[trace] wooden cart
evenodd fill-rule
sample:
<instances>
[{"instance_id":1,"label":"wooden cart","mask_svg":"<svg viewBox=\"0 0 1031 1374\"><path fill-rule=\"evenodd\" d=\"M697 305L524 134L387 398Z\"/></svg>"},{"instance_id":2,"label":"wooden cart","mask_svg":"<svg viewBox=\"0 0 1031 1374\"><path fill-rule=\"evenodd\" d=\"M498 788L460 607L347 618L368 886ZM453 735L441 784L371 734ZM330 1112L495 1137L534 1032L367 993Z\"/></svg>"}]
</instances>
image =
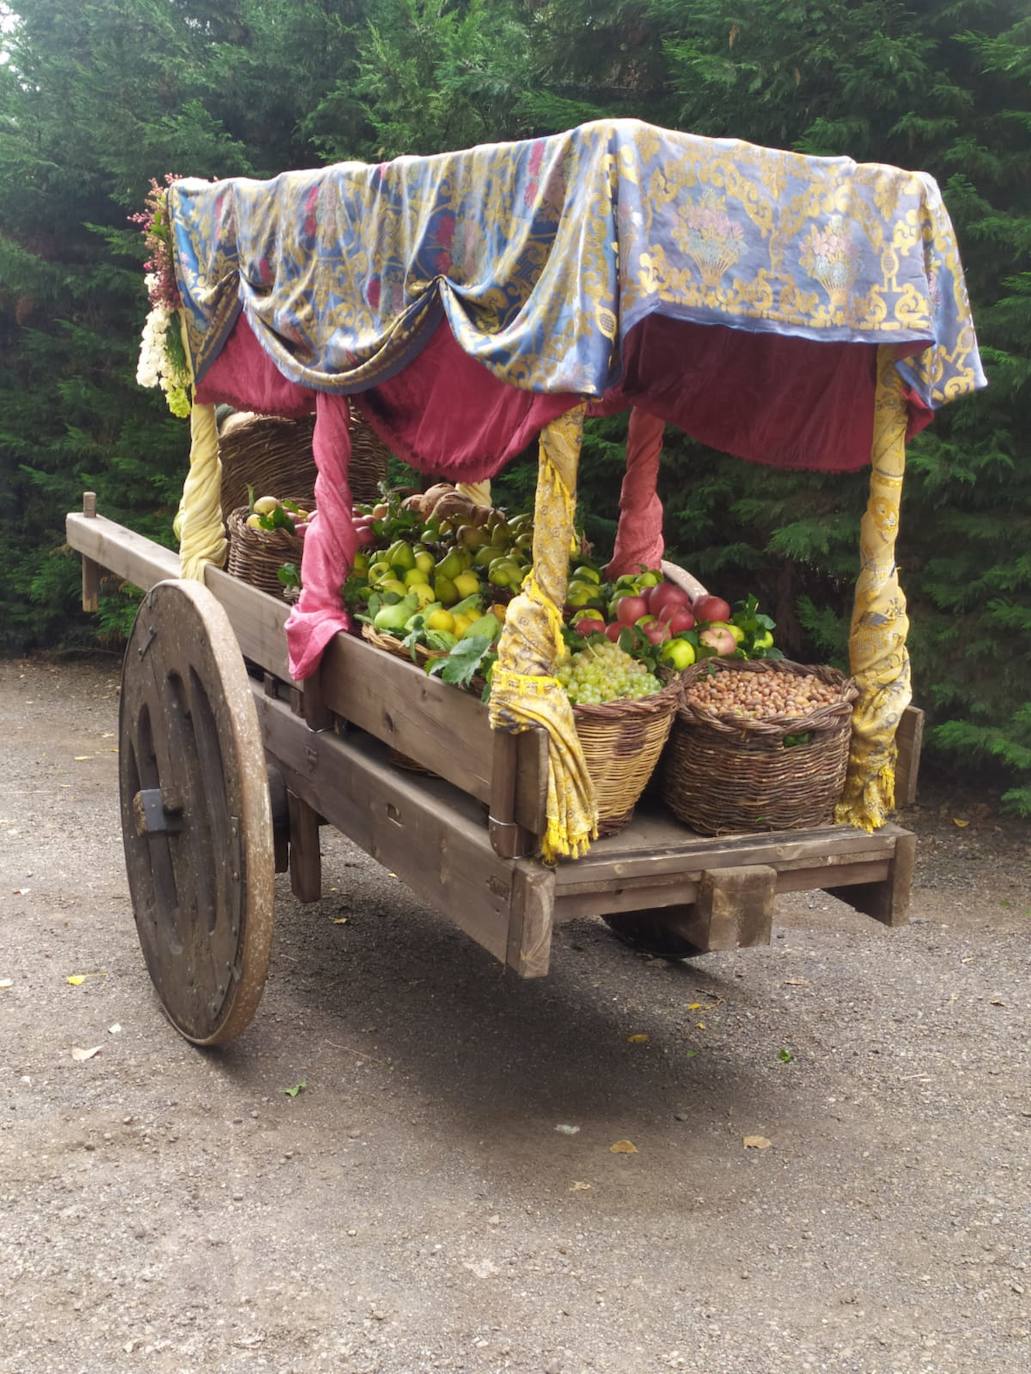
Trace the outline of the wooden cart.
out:
<instances>
[{"instance_id":1,"label":"wooden cart","mask_svg":"<svg viewBox=\"0 0 1031 1374\"><path fill-rule=\"evenodd\" d=\"M541 730L515 735L492 732L482 703L351 635L336 635L317 675L299 686L288 676L284 603L208 565L201 583L179 580L179 555L100 516L89 493L82 513L67 516L68 543L83 555L83 605L94 610L103 568L146 591L125 655L119 729L121 818L135 920L150 974L171 1022L192 1042L208 1046L228 1041L248 1025L261 997L271 950L274 872L289 869L293 891L305 903L321 894L319 826L334 825L522 978L547 974L554 924L574 918L604 917L628 942L676 957L769 942L775 894L822 888L889 926L906 920L916 837L894 824L873 833L833 825L797 832L703 839L645 801L628 830L595 844L586 857L550 868L533 858L544 823L547 741ZM897 796L903 805L914 793L922 715L910 708L901 724ZM397 769L391 750L412 757L436 776Z\"/></svg>"}]
</instances>

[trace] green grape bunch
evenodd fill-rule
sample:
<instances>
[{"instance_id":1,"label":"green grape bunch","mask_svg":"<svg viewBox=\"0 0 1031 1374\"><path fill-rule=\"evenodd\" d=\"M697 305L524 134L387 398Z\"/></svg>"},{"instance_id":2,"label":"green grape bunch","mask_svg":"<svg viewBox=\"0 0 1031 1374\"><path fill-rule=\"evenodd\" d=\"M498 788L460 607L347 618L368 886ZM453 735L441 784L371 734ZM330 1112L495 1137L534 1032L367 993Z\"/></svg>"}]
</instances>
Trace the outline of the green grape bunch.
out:
<instances>
[{"instance_id":1,"label":"green grape bunch","mask_svg":"<svg viewBox=\"0 0 1031 1374\"><path fill-rule=\"evenodd\" d=\"M634 659L614 642L604 640L598 643L593 642L561 663L555 673L573 705L597 705L611 701L634 700L662 691L662 684L645 664Z\"/></svg>"}]
</instances>

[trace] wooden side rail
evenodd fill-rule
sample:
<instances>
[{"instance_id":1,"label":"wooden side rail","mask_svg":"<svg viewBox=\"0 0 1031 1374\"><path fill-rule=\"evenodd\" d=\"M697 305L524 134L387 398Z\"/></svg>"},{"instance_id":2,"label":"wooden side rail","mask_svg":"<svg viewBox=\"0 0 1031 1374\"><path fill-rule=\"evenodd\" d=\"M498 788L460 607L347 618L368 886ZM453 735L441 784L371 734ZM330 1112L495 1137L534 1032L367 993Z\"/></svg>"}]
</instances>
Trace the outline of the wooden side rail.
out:
<instances>
[{"instance_id":1,"label":"wooden side rail","mask_svg":"<svg viewBox=\"0 0 1031 1374\"><path fill-rule=\"evenodd\" d=\"M510 857L531 852L544 828L547 772L546 735L535 730L502 742L491 729L484 703L427 675L420 667L387 654L352 635L339 634L328 645L318 675L306 684L302 710L311 728L326 728L334 715L357 726L489 806L497 851ZM245 657L275 677L290 683L284 627L290 608L276 599L210 565L205 570L205 584L227 612ZM66 524L68 541L85 559L146 590L157 582L179 576L179 555L101 516L69 514Z\"/></svg>"}]
</instances>

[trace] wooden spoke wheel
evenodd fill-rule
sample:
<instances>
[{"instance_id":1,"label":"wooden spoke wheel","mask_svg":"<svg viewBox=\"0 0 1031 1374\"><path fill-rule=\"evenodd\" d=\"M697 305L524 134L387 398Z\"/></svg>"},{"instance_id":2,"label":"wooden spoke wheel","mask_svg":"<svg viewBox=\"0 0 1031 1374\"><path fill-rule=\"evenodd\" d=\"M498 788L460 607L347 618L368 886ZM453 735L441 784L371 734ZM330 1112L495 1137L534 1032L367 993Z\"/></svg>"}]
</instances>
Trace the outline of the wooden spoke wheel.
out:
<instances>
[{"instance_id":1,"label":"wooden spoke wheel","mask_svg":"<svg viewBox=\"0 0 1031 1374\"><path fill-rule=\"evenodd\" d=\"M682 927L686 925L692 908L671 907L603 916L604 920L616 938L636 951L670 959L679 959L697 956L707 952L688 939Z\"/></svg>"},{"instance_id":2,"label":"wooden spoke wheel","mask_svg":"<svg viewBox=\"0 0 1031 1374\"><path fill-rule=\"evenodd\" d=\"M136 925L147 967L166 1014L183 1036L197 1045L218 1045L238 1035L254 1016L267 976L272 931L274 870L272 824L263 745L244 662L227 614L207 589L196 582L158 582L144 598L128 644L123 668L119 726L121 819L127 870Z\"/></svg>"}]
</instances>

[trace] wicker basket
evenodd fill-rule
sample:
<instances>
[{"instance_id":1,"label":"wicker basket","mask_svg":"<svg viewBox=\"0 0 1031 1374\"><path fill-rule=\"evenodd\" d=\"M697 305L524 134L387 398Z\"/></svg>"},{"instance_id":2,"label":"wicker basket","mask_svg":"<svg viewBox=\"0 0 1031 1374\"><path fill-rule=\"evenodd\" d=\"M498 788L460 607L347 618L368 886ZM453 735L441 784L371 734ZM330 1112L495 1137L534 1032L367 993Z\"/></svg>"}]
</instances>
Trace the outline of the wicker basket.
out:
<instances>
[{"instance_id":1,"label":"wicker basket","mask_svg":"<svg viewBox=\"0 0 1031 1374\"><path fill-rule=\"evenodd\" d=\"M380 496L380 485L386 482L390 451L353 405L350 409L351 419L350 431L351 451L349 470L349 484L353 503L376 502Z\"/></svg>"},{"instance_id":2,"label":"wicker basket","mask_svg":"<svg viewBox=\"0 0 1031 1374\"><path fill-rule=\"evenodd\" d=\"M218 442L222 469L221 501L223 517L227 522L231 512L248 500L247 486L253 487L256 496L271 495L280 498L296 492L298 503L309 509L313 505L316 470L312 447L314 416L295 419L258 415L234 415L226 421ZM352 405L350 412L352 449L349 470L349 482L353 503L377 501L381 483L387 481L389 450Z\"/></svg>"},{"instance_id":3,"label":"wicker basket","mask_svg":"<svg viewBox=\"0 0 1031 1374\"><path fill-rule=\"evenodd\" d=\"M229 574L284 600L284 589L278 578L278 570L285 563L290 562L300 566L303 543L302 537L283 529L270 530L254 529L247 526L248 506L244 505L232 510L227 521L229 544L227 570ZM286 498L294 500L297 505L302 505L301 498Z\"/></svg>"},{"instance_id":4,"label":"wicker basket","mask_svg":"<svg viewBox=\"0 0 1031 1374\"><path fill-rule=\"evenodd\" d=\"M314 418L310 416L296 419L256 415L234 415L227 420L219 437L219 453L222 465L221 501L223 518L227 523L232 512L248 502L248 486L253 487L255 496L293 497L302 508L310 509L313 505L316 470L312 450Z\"/></svg>"},{"instance_id":5,"label":"wicker basket","mask_svg":"<svg viewBox=\"0 0 1031 1374\"><path fill-rule=\"evenodd\" d=\"M630 823L636 804L658 763L671 728L681 693L679 678L654 695L634 701L622 701L593 706L574 706L573 712L587 767L594 786L598 805L599 835L612 835ZM362 631L363 637L377 647L411 662L411 657L398 638L364 625ZM425 666L442 655L417 644L415 651L417 661ZM474 692L481 695L486 685L484 678L475 678L471 685ZM411 760L395 760L402 766L417 768Z\"/></svg>"},{"instance_id":6,"label":"wicker basket","mask_svg":"<svg viewBox=\"0 0 1031 1374\"><path fill-rule=\"evenodd\" d=\"M630 823L637 803L656 767L668 739L682 691L678 677L659 692L641 699L592 705L575 705L573 712L587 767L594 786L598 808L599 833L602 837L617 833Z\"/></svg>"},{"instance_id":7,"label":"wicker basket","mask_svg":"<svg viewBox=\"0 0 1031 1374\"><path fill-rule=\"evenodd\" d=\"M661 772L662 795L667 805L682 822L701 834L716 835L746 831L787 830L829 823L844 786L851 733L852 704L859 692L854 683L832 668L802 666L784 660L709 659L687 670L682 676L685 693L701 674L712 672L780 673L814 677L841 690L841 699L801 717L748 720L716 715L685 700L679 709Z\"/></svg>"}]
</instances>

